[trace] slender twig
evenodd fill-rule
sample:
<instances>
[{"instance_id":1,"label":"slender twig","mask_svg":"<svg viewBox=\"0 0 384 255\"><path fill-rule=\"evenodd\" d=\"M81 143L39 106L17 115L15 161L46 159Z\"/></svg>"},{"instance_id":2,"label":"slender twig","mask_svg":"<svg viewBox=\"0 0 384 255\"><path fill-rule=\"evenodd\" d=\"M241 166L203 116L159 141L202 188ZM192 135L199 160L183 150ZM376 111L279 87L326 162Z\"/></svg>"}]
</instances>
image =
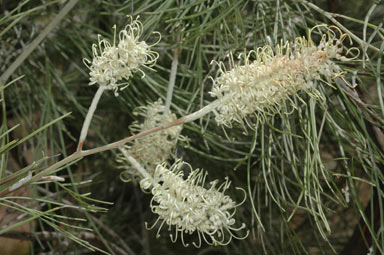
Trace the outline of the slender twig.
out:
<instances>
[{"instance_id":1,"label":"slender twig","mask_svg":"<svg viewBox=\"0 0 384 255\"><path fill-rule=\"evenodd\" d=\"M204 116L214 110L218 106L219 106L224 99L225 101L227 97L223 97L223 98L216 100L199 110L186 116L180 118L172 122L167 123L151 129L150 130L146 130L137 134L120 140L103 146L88 150L81 150L83 142L79 141L79 145L76 151L72 154L60 161L45 169L38 173L30 179L27 183L39 180L42 177L50 174L57 169L77 159L97 153L118 148L126 143L141 137L163 130L168 128L186 123L191 122ZM82 133L84 129L85 136L80 136L80 139L85 139L86 133L87 132L93 113L91 114L87 114L86 120L84 123ZM99 88L93 100L89 111L92 111L92 106L93 104L97 105L98 99L96 98L102 95L103 89ZM86 124L88 118L89 119L88 124ZM96 105L93 110L93 112L96 108ZM88 127L84 128L87 125ZM97 94L101 94L98 96Z\"/></svg>"},{"instance_id":2,"label":"slender twig","mask_svg":"<svg viewBox=\"0 0 384 255\"><path fill-rule=\"evenodd\" d=\"M123 147L119 147L120 150L128 161L132 164L132 166L138 170L141 175L145 178L152 178L152 177L139 163L138 161L131 156L129 154Z\"/></svg>"},{"instance_id":3,"label":"slender twig","mask_svg":"<svg viewBox=\"0 0 384 255\"><path fill-rule=\"evenodd\" d=\"M47 168L38 173L30 179L27 183L33 182L39 180L41 177L52 174L55 170L66 165L66 164L71 162L77 159L87 156L100 152L106 151L118 148L126 143L141 137L154 133L168 128L186 123L191 122L204 116L214 110L218 106L220 105L222 101L228 99L224 96L223 98L216 100L199 110L186 116L180 118L172 122L167 123L151 129L141 132L137 134L120 140L109 144L92 149L88 150L77 151L60 161L59 161Z\"/></svg>"},{"instance_id":4,"label":"slender twig","mask_svg":"<svg viewBox=\"0 0 384 255\"><path fill-rule=\"evenodd\" d=\"M85 141L92 118L97 107L97 105L105 89L105 86L99 86L99 87L93 98L92 102L89 108L85 119L82 127L80 136L78 144L77 151L81 151Z\"/></svg>"},{"instance_id":5,"label":"slender twig","mask_svg":"<svg viewBox=\"0 0 384 255\"><path fill-rule=\"evenodd\" d=\"M169 113L172 99L173 92L175 84L176 76L177 72L178 62L179 48L176 48L174 52L173 59L170 76L167 93L167 96L165 106L165 113ZM179 35L177 38L177 44L179 41Z\"/></svg>"}]
</instances>

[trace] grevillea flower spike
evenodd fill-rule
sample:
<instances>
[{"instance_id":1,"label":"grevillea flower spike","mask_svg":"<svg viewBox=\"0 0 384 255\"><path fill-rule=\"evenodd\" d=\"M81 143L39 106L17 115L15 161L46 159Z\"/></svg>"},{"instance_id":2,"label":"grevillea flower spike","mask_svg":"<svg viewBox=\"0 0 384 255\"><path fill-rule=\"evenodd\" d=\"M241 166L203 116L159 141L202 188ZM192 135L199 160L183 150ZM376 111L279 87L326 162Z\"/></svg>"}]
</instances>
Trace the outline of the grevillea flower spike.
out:
<instances>
[{"instance_id":1,"label":"grevillea flower spike","mask_svg":"<svg viewBox=\"0 0 384 255\"><path fill-rule=\"evenodd\" d=\"M114 90L115 96L118 96L118 91L127 87L129 83L117 83L123 79L127 79L131 76L133 72L141 71L144 78L144 73L140 68L144 66L148 68L155 64L158 57L158 53L151 51L146 42L138 40L142 33L142 23L137 19L133 20L132 16L128 16L130 23L124 29L119 32L119 43L116 42L116 25L113 26L114 32L114 36L112 46L108 40L102 39L99 34L98 45L92 44L93 57L92 61L87 59L83 59L84 64L90 69L90 80L89 85L99 83L99 88L95 94L84 121L79 140L77 151L81 151L83 147L93 115L104 90Z\"/></svg>"},{"instance_id":2,"label":"grevillea flower spike","mask_svg":"<svg viewBox=\"0 0 384 255\"><path fill-rule=\"evenodd\" d=\"M182 129L182 125L179 125L136 139L130 144L125 145L124 149L144 167L149 174L153 175L155 171L156 166L166 161L170 158L172 150L175 146L178 140L186 140L180 133ZM134 114L144 117L143 123L135 122L129 127L133 135L176 120L176 115L167 111L161 99L146 106L142 106L135 110ZM121 180L126 181L137 176L140 181L142 177L133 166L132 167L123 154L118 154L116 160L123 165L119 166L125 170L121 175Z\"/></svg>"},{"instance_id":3,"label":"grevillea flower spike","mask_svg":"<svg viewBox=\"0 0 384 255\"><path fill-rule=\"evenodd\" d=\"M246 123L250 126L247 119L249 115L253 115L262 120L268 115L272 115L280 111L283 100L290 100L291 95L296 95L298 91L304 91L311 95L322 98L320 94L315 87L315 81L320 80L329 84L337 77L343 78L344 72L332 60L349 61L358 57L358 48L351 48L343 55L343 42L347 38L351 41L349 36L341 32L339 28L332 26L320 25L310 29L308 39L302 37L296 38L293 43L286 42L276 46L275 51L269 46L265 46L240 56L244 63L243 65L235 65L232 59L231 68L228 72L223 63L219 63L220 68L218 77L213 80L213 87L209 93L220 100L220 104L216 109L216 123L232 128L232 123L236 122L242 125ZM323 35L318 46L310 39L315 28L327 28L327 33ZM352 50L356 50L355 56L350 58L347 57ZM333 30L337 31L338 35Z\"/></svg>"},{"instance_id":4,"label":"grevillea flower spike","mask_svg":"<svg viewBox=\"0 0 384 255\"><path fill-rule=\"evenodd\" d=\"M158 53L150 50L153 45L158 44L149 45L144 41L139 41L140 36L142 35L143 25L138 19L138 16L135 20L129 15L130 22L124 29L119 32L118 36L120 41L116 42L116 25L113 26L114 32L114 36L112 45L106 38L98 37L98 44L93 44L92 49L93 53L93 57L92 61L85 59L83 61L90 71L90 80L89 85L98 84L105 87L107 89L115 91L115 95L118 95L117 91L125 88L129 85L126 83L118 83L123 79L129 79L133 72L141 71L144 77L144 74L140 68L144 66L150 67L154 65L158 57Z\"/></svg>"},{"instance_id":5,"label":"grevillea flower spike","mask_svg":"<svg viewBox=\"0 0 384 255\"><path fill-rule=\"evenodd\" d=\"M154 228L160 221L160 225L157 233L157 237L164 224L169 225L169 230L175 227L175 234L170 235L172 241L175 243L179 235L184 246L188 246L184 240L184 234L191 234L196 231L198 236L198 243L193 242L193 246L200 247L203 239L208 245L227 245L233 238L240 239L245 239L248 235L248 231L243 237L237 237L234 233L245 228L244 222L239 228L234 226L236 222L234 216L237 208L245 201L245 197L241 203L237 204L227 195L223 194L230 186L231 182L226 178L225 182L218 186L218 179L210 183L210 188L204 188L207 173L199 169L193 170L189 164L178 160L171 168L167 168L165 164L161 164L157 166L154 176L145 178L139 183L144 191L148 190L152 193L151 208L153 213L159 215L157 220L150 229ZM191 169L188 177L184 179L183 166L187 166ZM241 190L245 193L244 189L236 188Z\"/></svg>"}]
</instances>

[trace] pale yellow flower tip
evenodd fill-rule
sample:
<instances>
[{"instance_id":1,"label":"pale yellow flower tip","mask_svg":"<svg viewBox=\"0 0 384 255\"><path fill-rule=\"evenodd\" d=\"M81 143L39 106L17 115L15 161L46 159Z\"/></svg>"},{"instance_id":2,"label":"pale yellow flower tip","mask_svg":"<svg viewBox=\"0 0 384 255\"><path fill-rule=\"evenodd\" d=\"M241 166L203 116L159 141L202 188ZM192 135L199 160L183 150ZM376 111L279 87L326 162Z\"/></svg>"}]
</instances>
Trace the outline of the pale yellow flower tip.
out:
<instances>
[{"instance_id":1,"label":"pale yellow flower tip","mask_svg":"<svg viewBox=\"0 0 384 255\"><path fill-rule=\"evenodd\" d=\"M140 41L139 39L142 34L143 26L138 17L134 19L129 15L130 23L122 30L118 33L118 42L116 42L116 25L113 27L114 31L114 38L112 44L106 39L99 35L98 44L92 44L93 57L92 61L85 59L83 61L90 71L90 80L89 85L98 84L101 86L105 86L106 89L114 90L116 95L118 95L117 91L126 88L128 83L118 83L123 79L129 79L133 72L141 71L144 77L144 72L140 69L143 66L151 67L155 64L158 57L158 53L150 50L153 45L149 45L144 41Z\"/></svg>"},{"instance_id":2,"label":"pale yellow flower tip","mask_svg":"<svg viewBox=\"0 0 384 255\"><path fill-rule=\"evenodd\" d=\"M314 81L319 80L330 83L337 77L343 78L344 73L341 69L333 60L348 61L356 58L358 54L353 58L347 58L351 51L359 49L352 48L343 55L343 42L348 36L344 34L336 27L332 26L320 25L310 30L308 38L302 37L296 38L294 42L282 42L273 49L269 46L261 47L254 51L241 55L242 65L231 63L231 68L228 72L223 63L219 63L220 68L218 77L213 80L213 86L210 92L211 96L221 99L221 104L216 110L216 122L220 125L232 127L232 123L236 122L242 125L246 123L252 126L248 121L249 115L253 115L262 120L268 115L272 115L280 111L283 100L289 100L291 96L302 90L318 96ZM325 28L326 32L322 37L318 46L310 39L314 29L319 27Z\"/></svg>"},{"instance_id":3,"label":"pale yellow flower tip","mask_svg":"<svg viewBox=\"0 0 384 255\"><path fill-rule=\"evenodd\" d=\"M226 181L218 186L218 180L211 182L208 189L204 188L207 173L198 169L193 170L190 165L182 161L178 161L169 169L163 164L158 165L155 171L153 178L145 178L140 183L143 190L147 190L152 193L151 208L152 212L160 216L149 230L160 222L160 226L157 234L158 237L161 229L164 224L169 225L169 230L175 227L175 234L169 235L174 243L180 237L184 246L189 246L184 240L184 234L191 234L197 231L198 242L193 242L193 246L200 247L203 239L208 245L227 245L233 238L240 239L245 239L248 235L248 231L243 237L237 237L234 233L245 228L244 222L239 228L234 226L236 222L234 218L236 208L245 201L245 195L243 202L236 204L229 196L224 194L231 184L227 177ZM188 166L191 171L186 179L183 178L184 174L182 170L182 166Z\"/></svg>"}]
</instances>

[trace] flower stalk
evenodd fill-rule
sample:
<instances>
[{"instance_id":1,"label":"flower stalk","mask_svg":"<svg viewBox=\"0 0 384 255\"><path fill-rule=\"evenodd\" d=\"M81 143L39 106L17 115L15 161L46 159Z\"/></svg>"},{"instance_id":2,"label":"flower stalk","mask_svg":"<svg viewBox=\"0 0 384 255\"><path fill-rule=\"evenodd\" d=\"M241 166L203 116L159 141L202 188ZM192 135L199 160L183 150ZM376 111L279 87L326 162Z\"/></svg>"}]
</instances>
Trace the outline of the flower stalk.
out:
<instances>
[{"instance_id":1,"label":"flower stalk","mask_svg":"<svg viewBox=\"0 0 384 255\"><path fill-rule=\"evenodd\" d=\"M97 107L99 101L106 87L100 86L94 96L90 106L87 113L85 120L84 120L79 139L77 149L77 151L81 151L82 149L88 133L89 127L95 111Z\"/></svg>"}]
</instances>

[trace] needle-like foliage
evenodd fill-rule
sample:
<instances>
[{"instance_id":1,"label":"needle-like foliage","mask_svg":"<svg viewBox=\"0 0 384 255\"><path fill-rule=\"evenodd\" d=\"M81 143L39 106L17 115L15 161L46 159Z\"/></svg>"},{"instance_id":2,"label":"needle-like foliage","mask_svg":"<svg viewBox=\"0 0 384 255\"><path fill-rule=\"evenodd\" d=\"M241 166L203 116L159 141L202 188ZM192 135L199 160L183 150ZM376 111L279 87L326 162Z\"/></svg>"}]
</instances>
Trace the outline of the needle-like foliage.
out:
<instances>
[{"instance_id":1,"label":"needle-like foliage","mask_svg":"<svg viewBox=\"0 0 384 255\"><path fill-rule=\"evenodd\" d=\"M23 254L87 254L91 251L113 254L384 254L384 206L382 196L384 184L384 136L383 57L384 51L383 2L354 0L347 4L342 1L270 0L247 1L239 0L216 0L45 1L39 0L10 1L2 0L0 11L0 102L2 111L0 133L0 217L0 236L29 241ZM128 141L125 148L151 175L142 177L121 154L119 163L115 160L121 146L107 147L116 141L176 121L183 125ZM100 86L107 88L100 97L84 143L80 147L77 140L93 97ZM218 106L198 120L183 124L183 117L214 103ZM189 163L192 168L170 167L178 157ZM120 175L128 168L132 182L121 182ZM148 105L156 108L158 115L138 110ZM232 187L240 187L246 191L247 199L241 206L235 203L243 200L244 194ZM227 180L221 187L204 181L209 180ZM146 229L145 223L160 222L151 232ZM188 143L178 143L179 135L188 137ZM146 180L143 187L148 194L141 192L138 180ZM215 217L209 218L203 208L210 208ZM192 192L200 193L189 207ZM226 242L233 236L248 238ZM183 243L195 243L199 250L192 246L184 247ZM207 175L193 169L208 169ZM194 230L202 242L195 242ZM0 237L0 251L4 241ZM165 151L160 156L151 154Z\"/></svg>"}]
</instances>

